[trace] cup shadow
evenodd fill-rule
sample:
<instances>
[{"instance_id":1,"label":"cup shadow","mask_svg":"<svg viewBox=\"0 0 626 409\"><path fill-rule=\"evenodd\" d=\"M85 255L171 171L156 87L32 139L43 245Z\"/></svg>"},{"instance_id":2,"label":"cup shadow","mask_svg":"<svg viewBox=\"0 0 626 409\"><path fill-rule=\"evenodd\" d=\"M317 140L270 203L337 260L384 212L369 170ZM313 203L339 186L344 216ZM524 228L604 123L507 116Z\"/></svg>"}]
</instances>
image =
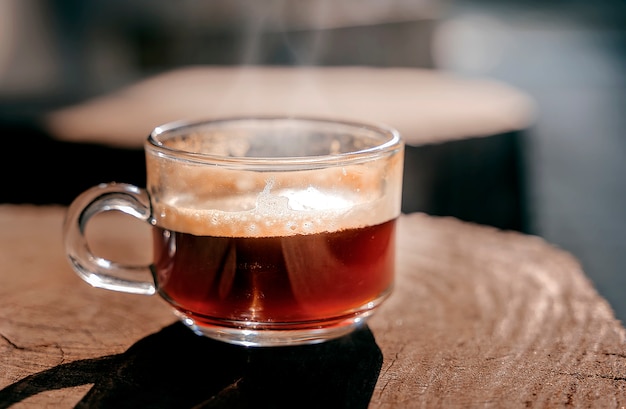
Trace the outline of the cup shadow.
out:
<instances>
[{"instance_id":1,"label":"cup shadow","mask_svg":"<svg viewBox=\"0 0 626 409\"><path fill-rule=\"evenodd\" d=\"M75 407L79 408L249 408L316 407L367 408L382 366L382 354L369 328L364 326L341 338L319 344L287 347L245 348L197 336L182 324L177 322L140 340L123 353L66 363L26 377L0 391L0 409L8 407L40 392L88 384L94 385Z\"/></svg>"}]
</instances>

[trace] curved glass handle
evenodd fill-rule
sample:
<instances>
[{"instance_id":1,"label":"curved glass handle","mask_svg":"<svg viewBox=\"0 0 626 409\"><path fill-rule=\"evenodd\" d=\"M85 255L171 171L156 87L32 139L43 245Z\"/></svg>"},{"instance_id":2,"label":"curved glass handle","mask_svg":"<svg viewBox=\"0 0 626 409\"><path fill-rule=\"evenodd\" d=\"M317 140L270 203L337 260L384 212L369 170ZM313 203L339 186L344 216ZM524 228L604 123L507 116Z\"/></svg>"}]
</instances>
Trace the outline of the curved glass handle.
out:
<instances>
[{"instance_id":1,"label":"curved glass handle","mask_svg":"<svg viewBox=\"0 0 626 409\"><path fill-rule=\"evenodd\" d=\"M131 280L126 277L152 277L150 265L133 265L121 264L94 255L89 247L85 234L86 227L91 218L100 213L111 211L118 211L146 222L151 223L151 211L149 197L145 190L129 184L115 183L106 183L90 188L74 199L67 212L63 228L63 237L66 254L75 272L85 281L95 287L124 292L138 294L153 295L157 291L154 281L138 280Z\"/></svg>"}]
</instances>

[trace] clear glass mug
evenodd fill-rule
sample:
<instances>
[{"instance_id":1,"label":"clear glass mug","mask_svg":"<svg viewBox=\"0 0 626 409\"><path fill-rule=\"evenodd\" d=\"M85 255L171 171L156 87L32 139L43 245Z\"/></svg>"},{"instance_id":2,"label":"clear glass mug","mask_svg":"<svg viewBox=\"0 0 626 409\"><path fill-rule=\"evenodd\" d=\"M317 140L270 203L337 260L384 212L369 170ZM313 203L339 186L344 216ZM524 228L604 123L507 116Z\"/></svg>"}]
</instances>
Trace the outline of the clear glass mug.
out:
<instances>
[{"instance_id":1,"label":"clear glass mug","mask_svg":"<svg viewBox=\"0 0 626 409\"><path fill-rule=\"evenodd\" d=\"M80 194L69 207L64 224L64 244L69 262L80 277L94 287L137 294L159 294L171 307L180 320L198 334L242 346L273 346L315 343L345 335L364 323L392 292L395 270L395 227L401 208L404 144L397 130L383 126L312 118L232 118L191 123L173 123L157 127L145 141L147 188L120 183L100 184ZM109 211L118 211L152 225L152 264L143 266L125 265L96 256L91 251L84 231L92 216Z\"/></svg>"}]
</instances>

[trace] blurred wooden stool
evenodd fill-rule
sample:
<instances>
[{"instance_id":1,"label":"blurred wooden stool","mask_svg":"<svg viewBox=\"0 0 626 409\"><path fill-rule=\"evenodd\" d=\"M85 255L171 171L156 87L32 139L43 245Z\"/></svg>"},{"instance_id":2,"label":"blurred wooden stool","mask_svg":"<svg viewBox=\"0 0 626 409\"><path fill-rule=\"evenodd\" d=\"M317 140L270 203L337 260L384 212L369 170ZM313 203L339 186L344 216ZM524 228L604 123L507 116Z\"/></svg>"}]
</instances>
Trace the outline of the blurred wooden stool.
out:
<instances>
[{"instance_id":1,"label":"blurred wooden stool","mask_svg":"<svg viewBox=\"0 0 626 409\"><path fill-rule=\"evenodd\" d=\"M166 122L246 115L290 115L320 116L387 124L398 129L407 142L403 209L405 213L420 211L435 215L450 215L462 219L507 229L524 230L525 204L522 162L524 130L533 123L533 103L527 95L512 86L491 80L463 78L435 70L404 68L333 67L239 67L190 67L155 76L113 93L53 112L44 119L45 129L60 141L106 146L106 152L91 165L93 172L83 168L81 175L95 175L66 195L64 202L88 186L114 178L142 184L135 164L130 158L114 159L114 148L126 157L134 149L140 157L143 142L153 128ZM70 157L63 166L73 166ZM111 176L103 181L108 167ZM79 167L91 167L83 161ZM67 175L76 173L68 168Z\"/></svg>"},{"instance_id":2,"label":"blurred wooden stool","mask_svg":"<svg viewBox=\"0 0 626 409\"><path fill-rule=\"evenodd\" d=\"M434 70L401 68L335 67L237 67L193 67L180 69L149 78L116 92L50 113L45 120L48 130L56 137L65 141L97 143L139 149L150 131L163 123L179 120L194 120L244 115L319 116L387 124L397 128L411 146L498 134L527 128L533 118L533 104L527 95L509 85L486 79L467 79Z\"/></svg>"}]
</instances>

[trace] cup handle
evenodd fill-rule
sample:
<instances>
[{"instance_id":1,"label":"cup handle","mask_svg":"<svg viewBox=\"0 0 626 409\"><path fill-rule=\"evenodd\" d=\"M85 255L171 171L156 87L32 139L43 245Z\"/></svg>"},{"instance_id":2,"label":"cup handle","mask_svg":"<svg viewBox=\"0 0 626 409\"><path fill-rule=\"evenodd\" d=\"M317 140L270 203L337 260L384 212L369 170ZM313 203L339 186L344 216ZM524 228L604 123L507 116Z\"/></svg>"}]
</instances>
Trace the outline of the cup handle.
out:
<instances>
[{"instance_id":1,"label":"cup handle","mask_svg":"<svg viewBox=\"0 0 626 409\"><path fill-rule=\"evenodd\" d=\"M152 295L157 291L154 281L140 280L134 280L127 278L132 276L139 277L153 276L149 265L135 265L121 264L95 255L89 247L85 234L86 227L91 218L100 213L111 211L118 211L148 223L152 224L150 201L146 190L129 184L119 183L105 183L93 187L85 191L74 200L69 207L64 220L63 235L65 250L70 263L77 274L85 281L94 287L135 294Z\"/></svg>"}]
</instances>

